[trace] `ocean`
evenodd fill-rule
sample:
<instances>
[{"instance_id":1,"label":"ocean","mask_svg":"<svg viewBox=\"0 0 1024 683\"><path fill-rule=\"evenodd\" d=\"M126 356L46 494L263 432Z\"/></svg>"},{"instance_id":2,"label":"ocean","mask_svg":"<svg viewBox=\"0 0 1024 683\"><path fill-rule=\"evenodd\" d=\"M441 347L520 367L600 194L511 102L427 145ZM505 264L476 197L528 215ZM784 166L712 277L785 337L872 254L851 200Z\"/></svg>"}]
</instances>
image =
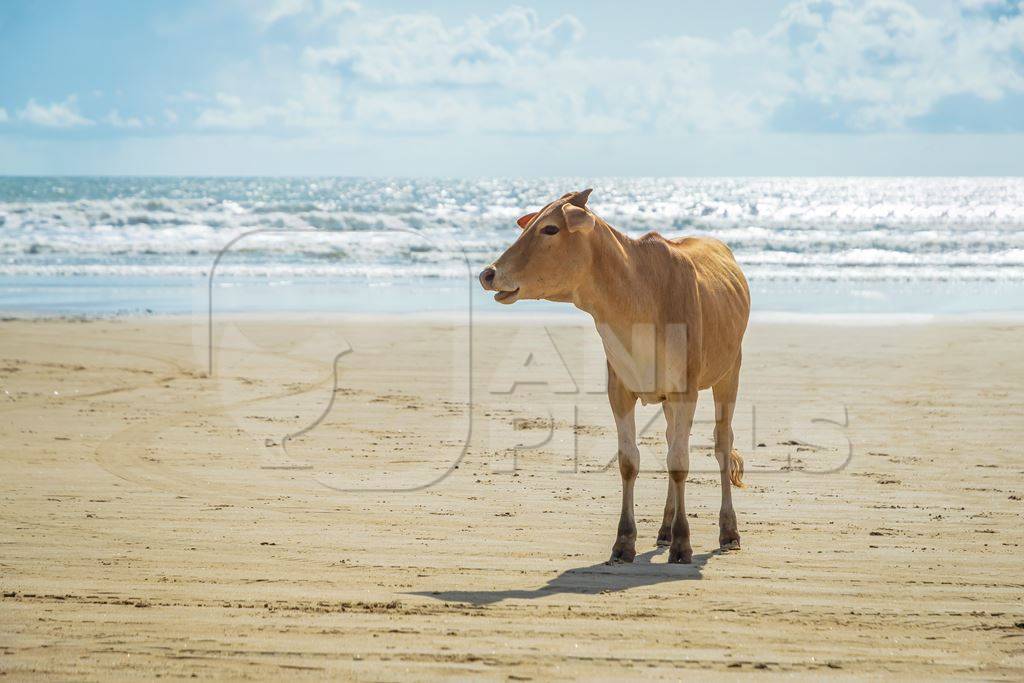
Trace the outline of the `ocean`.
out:
<instances>
[{"instance_id":1,"label":"ocean","mask_svg":"<svg viewBox=\"0 0 1024 683\"><path fill-rule=\"evenodd\" d=\"M565 305L525 301L507 309L495 303L476 285L476 274L517 237L515 219L568 191L594 187L590 207L616 228L635 236L654 230L667 236L712 235L730 244L749 279L756 316L908 316L1016 315L1024 312L1024 178L707 178L497 179L94 177L0 177L0 311L16 314L73 314L194 313L206 310L211 292L218 311L275 312L335 311L401 313L477 310L523 314L563 310Z\"/></svg>"}]
</instances>

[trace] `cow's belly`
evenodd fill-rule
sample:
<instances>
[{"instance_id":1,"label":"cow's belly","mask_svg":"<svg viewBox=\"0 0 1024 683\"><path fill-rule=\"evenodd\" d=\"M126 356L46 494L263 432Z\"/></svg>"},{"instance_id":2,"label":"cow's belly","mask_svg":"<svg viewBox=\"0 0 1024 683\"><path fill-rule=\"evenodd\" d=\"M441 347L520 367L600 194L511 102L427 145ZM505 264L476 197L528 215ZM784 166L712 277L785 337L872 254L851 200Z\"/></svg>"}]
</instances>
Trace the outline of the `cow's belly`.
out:
<instances>
[{"instance_id":1,"label":"cow's belly","mask_svg":"<svg viewBox=\"0 0 1024 683\"><path fill-rule=\"evenodd\" d=\"M645 405L663 402L668 394L686 392L685 357L675 361L671 358L659 363L656 349L639 347L629 351L616 344L605 342L604 346L608 363L622 384L632 392L636 394Z\"/></svg>"}]
</instances>

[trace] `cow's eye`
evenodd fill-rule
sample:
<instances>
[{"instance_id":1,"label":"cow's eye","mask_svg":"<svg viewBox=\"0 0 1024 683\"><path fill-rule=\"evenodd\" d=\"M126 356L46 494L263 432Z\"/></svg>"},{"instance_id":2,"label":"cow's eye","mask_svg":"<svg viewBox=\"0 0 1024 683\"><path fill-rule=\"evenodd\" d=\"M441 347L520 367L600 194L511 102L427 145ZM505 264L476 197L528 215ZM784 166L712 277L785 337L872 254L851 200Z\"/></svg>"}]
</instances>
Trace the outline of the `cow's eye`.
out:
<instances>
[{"instance_id":1,"label":"cow's eye","mask_svg":"<svg viewBox=\"0 0 1024 683\"><path fill-rule=\"evenodd\" d=\"M559 232L559 228L553 225L549 225L542 228L541 232L546 235L554 235Z\"/></svg>"}]
</instances>

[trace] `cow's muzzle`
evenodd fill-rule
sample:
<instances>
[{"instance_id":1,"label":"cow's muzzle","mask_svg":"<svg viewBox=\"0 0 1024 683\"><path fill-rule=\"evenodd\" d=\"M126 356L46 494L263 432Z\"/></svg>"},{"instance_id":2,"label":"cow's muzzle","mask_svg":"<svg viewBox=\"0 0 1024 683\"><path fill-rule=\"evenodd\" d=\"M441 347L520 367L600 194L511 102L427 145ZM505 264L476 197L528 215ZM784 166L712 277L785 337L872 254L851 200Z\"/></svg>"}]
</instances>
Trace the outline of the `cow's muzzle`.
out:
<instances>
[{"instance_id":1,"label":"cow's muzzle","mask_svg":"<svg viewBox=\"0 0 1024 683\"><path fill-rule=\"evenodd\" d=\"M519 288L517 287L511 290L503 290L495 283L497 272L493 266L484 269L479 276L480 282L484 290L497 292L494 297L499 303L510 304L518 300Z\"/></svg>"}]
</instances>

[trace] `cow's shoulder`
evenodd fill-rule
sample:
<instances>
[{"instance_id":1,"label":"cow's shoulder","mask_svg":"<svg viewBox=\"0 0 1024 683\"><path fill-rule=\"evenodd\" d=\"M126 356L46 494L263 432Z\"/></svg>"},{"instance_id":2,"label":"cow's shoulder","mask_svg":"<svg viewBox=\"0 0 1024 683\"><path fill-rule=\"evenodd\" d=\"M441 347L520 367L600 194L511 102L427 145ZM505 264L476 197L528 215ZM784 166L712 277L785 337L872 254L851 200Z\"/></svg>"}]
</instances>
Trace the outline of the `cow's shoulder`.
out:
<instances>
[{"instance_id":1,"label":"cow's shoulder","mask_svg":"<svg viewBox=\"0 0 1024 683\"><path fill-rule=\"evenodd\" d=\"M732 257L732 253L730 249L724 242L712 237L702 236L697 237L691 236L672 239L669 241L679 249L683 250L697 258L704 258L710 256L721 257L725 256Z\"/></svg>"},{"instance_id":2,"label":"cow's shoulder","mask_svg":"<svg viewBox=\"0 0 1024 683\"><path fill-rule=\"evenodd\" d=\"M639 237L637 242L645 247L647 251L657 254L668 264L675 265L692 266L690 250L690 240L697 240L702 239L690 237L669 239L656 232L649 232Z\"/></svg>"},{"instance_id":3,"label":"cow's shoulder","mask_svg":"<svg viewBox=\"0 0 1024 683\"><path fill-rule=\"evenodd\" d=\"M695 288L697 279L697 270L688 250L681 248L677 241L666 238L656 232L650 232L637 239L635 244L640 248L634 254L632 266L648 284L649 294L664 303L677 300L682 290Z\"/></svg>"},{"instance_id":4,"label":"cow's shoulder","mask_svg":"<svg viewBox=\"0 0 1024 683\"><path fill-rule=\"evenodd\" d=\"M638 243L645 245L645 250L652 255L653 263L645 264L662 278L674 280L678 283L680 279L684 282L692 281L697 269L694 260L693 241L703 239L690 237L674 239L666 238L656 232L650 232L639 238Z\"/></svg>"}]
</instances>

